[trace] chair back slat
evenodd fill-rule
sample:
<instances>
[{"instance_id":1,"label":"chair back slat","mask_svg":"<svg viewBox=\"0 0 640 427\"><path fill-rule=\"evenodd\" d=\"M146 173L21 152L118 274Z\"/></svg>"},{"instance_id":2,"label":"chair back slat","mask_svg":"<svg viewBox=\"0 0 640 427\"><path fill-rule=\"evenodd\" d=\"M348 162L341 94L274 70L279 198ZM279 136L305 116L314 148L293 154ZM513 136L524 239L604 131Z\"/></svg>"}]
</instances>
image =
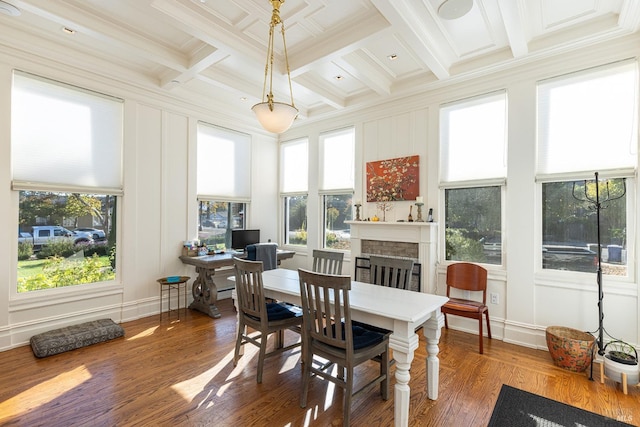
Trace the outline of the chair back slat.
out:
<instances>
[{"instance_id":1,"label":"chair back slat","mask_svg":"<svg viewBox=\"0 0 640 427\"><path fill-rule=\"evenodd\" d=\"M406 290L410 288L411 278L413 269L414 261L409 258L393 257L370 255L370 279L371 283L388 287L398 288Z\"/></svg>"},{"instance_id":2,"label":"chair back slat","mask_svg":"<svg viewBox=\"0 0 640 427\"><path fill-rule=\"evenodd\" d=\"M313 271L325 274L329 274L338 275L342 274L342 270L344 255L342 252L334 252L315 249L313 252Z\"/></svg>"},{"instance_id":3,"label":"chair back slat","mask_svg":"<svg viewBox=\"0 0 640 427\"><path fill-rule=\"evenodd\" d=\"M346 345L353 342L349 300L349 291L351 287L351 276L337 275L327 275L302 269L299 269L300 287L304 321L304 327L311 338L327 345L353 352L353 345Z\"/></svg>"},{"instance_id":4,"label":"chair back slat","mask_svg":"<svg viewBox=\"0 0 640 427\"><path fill-rule=\"evenodd\" d=\"M259 319L266 324L268 321L262 279L263 265L262 261L253 261L240 259L234 257L234 269L236 280L236 291L238 303L238 309L243 311L247 315L252 316Z\"/></svg>"}]
</instances>

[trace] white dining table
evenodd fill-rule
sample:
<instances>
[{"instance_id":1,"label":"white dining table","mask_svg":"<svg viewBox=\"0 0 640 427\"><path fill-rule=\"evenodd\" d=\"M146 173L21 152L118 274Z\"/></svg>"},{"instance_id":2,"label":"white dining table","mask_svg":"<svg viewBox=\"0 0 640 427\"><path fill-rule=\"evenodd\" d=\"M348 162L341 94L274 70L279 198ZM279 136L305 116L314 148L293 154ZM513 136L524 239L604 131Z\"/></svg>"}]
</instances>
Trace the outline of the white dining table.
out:
<instances>
[{"instance_id":1,"label":"white dining table","mask_svg":"<svg viewBox=\"0 0 640 427\"><path fill-rule=\"evenodd\" d=\"M396 426L406 427L409 423L410 389L409 385L410 375L410 367L414 357L414 353L419 344L419 339L414 330L422 325L426 340L427 360L427 394L429 399L436 400L438 396L439 370L438 345L444 320L440 308L448 301L448 297L386 287L356 281L352 281L350 300L352 319L392 331L390 338L390 345L395 361L394 418ZM300 289L298 271L280 268L262 272L265 296L289 303L300 304Z\"/></svg>"}]
</instances>

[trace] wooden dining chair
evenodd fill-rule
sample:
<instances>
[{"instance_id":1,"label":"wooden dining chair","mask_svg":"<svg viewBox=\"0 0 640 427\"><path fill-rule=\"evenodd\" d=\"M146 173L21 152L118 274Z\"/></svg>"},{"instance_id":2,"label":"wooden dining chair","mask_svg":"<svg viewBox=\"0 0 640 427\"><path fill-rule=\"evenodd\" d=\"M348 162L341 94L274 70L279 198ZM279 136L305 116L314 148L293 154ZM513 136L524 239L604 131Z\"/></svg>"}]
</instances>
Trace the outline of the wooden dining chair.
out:
<instances>
[{"instance_id":1,"label":"wooden dining chair","mask_svg":"<svg viewBox=\"0 0 640 427\"><path fill-rule=\"evenodd\" d=\"M390 287L408 290L410 286L414 262L411 258L370 255L370 283Z\"/></svg>"},{"instance_id":2,"label":"wooden dining chair","mask_svg":"<svg viewBox=\"0 0 640 427\"><path fill-rule=\"evenodd\" d=\"M263 261L253 261L234 258L234 269L236 281L236 287L238 314L238 328L233 363L235 367L240 357L240 349L243 344L250 343L259 347L257 378L258 383L262 382L264 361L266 357L286 351L301 345L300 341L284 347L284 330L289 329L299 332L303 321L302 312L298 307L283 303L265 301L262 278L263 266ZM275 349L268 353L266 351L268 336L274 332L278 333L277 345ZM247 326L258 332L258 336L251 336L247 331Z\"/></svg>"},{"instance_id":3,"label":"wooden dining chair","mask_svg":"<svg viewBox=\"0 0 640 427\"><path fill-rule=\"evenodd\" d=\"M380 393L385 401L389 396L389 338L390 332L352 324L349 297L351 282L350 276L338 275L328 275L299 269L300 288L303 313L303 380L300 407L306 407L310 378L315 375L332 382L344 389L343 414L343 426L350 426L350 410L352 398L380 383ZM354 391L354 367L379 356L380 369L379 374L358 390ZM314 363L314 355L330 362L319 367L318 362ZM330 369L335 363L338 367L338 375L332 375Z\"/></svg>"},{"instance_id":4,"label":"wooden dining chair","mask_svg":"<svg viewBox=\"0 0 640 427\"><path fill-rule=\"evenodd\" d=\"M319 272L325 274L331 274L338 275L342 274L342 270L344 253L338 252L314 249L312 253L313 257L313 266L312 268L314 272Z\"/></svg>"},{"instance_id":5,"label":"wooden dining chair","mask_svg":"<svg viewBox=\"0 0 640 427\"><path fill-rule=\"evenodd\" d=\"M486 302L487 276L487 270L479 265L462 262L451 264L447 267L446 281L447 287L446 295L451 299L441 308L445 319L445 328L448 328L447 314L477 319L479 326L479 353L483 355L483 314L486 318L487 334L489 339L491 339L491 334L489 312ZM462 291L481 292L482 297L482 301L451 297L451 289L457 289Z\"/></svg>"}]
</instances>

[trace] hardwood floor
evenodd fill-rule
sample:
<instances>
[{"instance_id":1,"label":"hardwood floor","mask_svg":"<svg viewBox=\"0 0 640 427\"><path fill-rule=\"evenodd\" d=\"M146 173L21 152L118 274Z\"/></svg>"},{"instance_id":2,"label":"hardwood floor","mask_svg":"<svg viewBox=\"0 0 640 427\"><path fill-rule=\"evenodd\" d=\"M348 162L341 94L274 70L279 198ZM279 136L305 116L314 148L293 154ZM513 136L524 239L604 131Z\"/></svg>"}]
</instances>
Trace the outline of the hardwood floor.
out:
<instances>
[{"instance_id":1,"label":"hardwood floor","mask_svg":"<svg viewBox=\"0 0 640 427\"><path fill-rule=\"evenodd\" d=\"M342 425L342 393L320 379L312 379L307 409L299 408L300 382L299 349L266 359L263 384L256 384L256 348L249 345L237 368L232 365L235 330L235 315L230 300L221 300L219 306L223 317L214 320L198 312L189 311L178 320L173 312L170 318L154 316L123 324L126 334L124 338L41 359L35 358L29 345L0 353L0 425L23 426L314 426ZM438 401L428 400L425 388L425 342L422 336L411 371L411 399L410 422L411 426L486 426L503 383L635 425L640 425L640 387L629 387L629 395L624 395L620 386L609 380L601 385L598 369L594 369L594 381L589 381L587 375L568 372L554 366L547 351L528 349L494 340L485 342L485 355L477 354L477 336L443 329L440 348L440 389ZM393 426L393 397L384 402L375 389L353 401L352 426ZM358 370L358 379L372 374L376 364ZM292 332L287 332L287 342L299 338Z\"/></svg>"}]
</instances>

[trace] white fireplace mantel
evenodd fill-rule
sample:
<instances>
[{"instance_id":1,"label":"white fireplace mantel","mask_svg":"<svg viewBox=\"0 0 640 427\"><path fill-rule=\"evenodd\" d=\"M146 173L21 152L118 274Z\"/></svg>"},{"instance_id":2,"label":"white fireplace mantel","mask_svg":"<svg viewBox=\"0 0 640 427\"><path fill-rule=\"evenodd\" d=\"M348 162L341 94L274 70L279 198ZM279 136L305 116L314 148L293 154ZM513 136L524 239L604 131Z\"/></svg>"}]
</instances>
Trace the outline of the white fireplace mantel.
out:
<instances>
[{"instance_id":1,"label":"white fireplace mantel","mask_svg":"<svg viewBox=\"0 0 640 427\"><path fill-rule=\"evenodd\" d=\"M427 293L435 293L436 287L437 238L437 223L431 222L398 222L346 221L350 225L351 251L353 258L362 254L361 246L362 240L418 243L418 260L422 264L421 291ZM352 263L352 274L355 278L355 263Z\"/></svg>"}]
</instances>

